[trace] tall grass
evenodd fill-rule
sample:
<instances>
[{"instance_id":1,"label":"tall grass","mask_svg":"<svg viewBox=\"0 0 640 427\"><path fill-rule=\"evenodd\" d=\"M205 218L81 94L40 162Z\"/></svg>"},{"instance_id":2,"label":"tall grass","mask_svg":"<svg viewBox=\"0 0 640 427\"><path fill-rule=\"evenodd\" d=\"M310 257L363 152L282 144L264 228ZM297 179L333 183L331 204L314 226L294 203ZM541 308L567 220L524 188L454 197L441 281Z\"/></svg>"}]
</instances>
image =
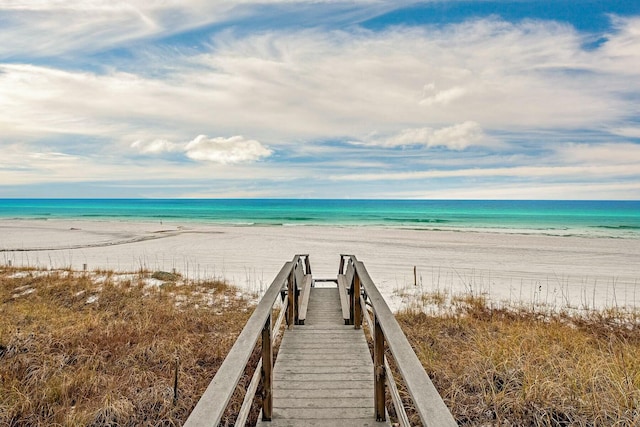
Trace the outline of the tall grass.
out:
<instances>
[{"instance_id":1,"label":"tall grass","mask_svg":"<svg viewBox=\"0 0 640 427\"><path fill-rule=\"evenodd\" d=\"M426 370L460 425L556 426L640 426L640 319L637 312L600 311L581 316L564 313L538 312L523 308L492 308L483 297L452 297L456 309L444 309L435 314L428 315L414 306L398 313L397 318ZM442 296L437 294L430 301L443 301Z\"/></svg>"},{"instance_id":2,"label":"tall grass","mask_svg":"<svg viewBox=\"0 0 640 427\"><path fill-rule=\"evenodd\" d=\"M16 426L75 425L182 425L219 367L252 311L252 303L224 282L182 283L179 275L155 273L153 281L150 273L122 276L107 272L94 273L52 272L4 268L0 275L0 425Z\"/></svg>"},{"instance_id":3,"label":"tall grass","mask_svg":"<svg viewBox=\"0 0 640 427\"><path fill-rule=\"evenodd\" d=\"M121 275L105 271L98 272L48 271L7 268L0 271L0 425L17 426L74 425L182 425L188 416L244 326L252 310L252 302L222 281L190 283L178 274L161 272ZM443 291L420 295L420 300L396 315L424 367L460 425L541 426L640 426L640 317L637 311L588 311L581 315L519 306L495 308L481 296L453 296ZM232 426L241 398L234 398L225 422ZM239 390L245 388L248 381L242 380Z\"/></svg>"}]
</instances>

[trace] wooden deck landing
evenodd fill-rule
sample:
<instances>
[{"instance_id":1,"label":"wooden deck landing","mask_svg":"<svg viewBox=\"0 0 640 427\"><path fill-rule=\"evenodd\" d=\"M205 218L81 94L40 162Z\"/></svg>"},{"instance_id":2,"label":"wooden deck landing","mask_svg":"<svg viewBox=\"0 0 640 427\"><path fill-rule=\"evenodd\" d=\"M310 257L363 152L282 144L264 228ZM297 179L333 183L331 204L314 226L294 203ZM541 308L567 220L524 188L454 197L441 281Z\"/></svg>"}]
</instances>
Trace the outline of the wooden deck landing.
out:
<instances>
[{"instance_id":1,"label":"wooden deck landing","mask_svg":"<svg viewBox=\"0 0 640 427\"><path fill-rule=\"evenodd\" d=\"M257 426L265 427L304 426L389 426L384 422L376 422L373 404L374 388L372 360L363 331L344 325L339 296L337 288L312 288L309 303L308 315L304 325L296 325L294 329L285 331L274 368L273 387L273 417L271 422L258 421Z\"/></svg>"}]
</instances>

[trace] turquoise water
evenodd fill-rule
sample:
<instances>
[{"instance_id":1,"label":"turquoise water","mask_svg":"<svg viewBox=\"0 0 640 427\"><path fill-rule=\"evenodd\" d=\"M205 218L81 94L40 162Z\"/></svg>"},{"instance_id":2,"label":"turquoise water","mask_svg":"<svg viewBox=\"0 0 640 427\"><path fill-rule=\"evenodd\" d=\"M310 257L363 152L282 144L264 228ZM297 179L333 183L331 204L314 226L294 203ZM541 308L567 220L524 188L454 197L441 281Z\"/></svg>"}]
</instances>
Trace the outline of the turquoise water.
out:
<instances>
[{"instance_id":1,"label":"turquoise water","mask_svg":"<svg viewBox=\"0 0 640 427\"><path fill-rule=\"evenodd\" d=\"M298 200L250 199L0 199L0 219L60 219L145 220L175 222L194 222L252 226L336 225L341 226L380 226L435 230L486 231L532 234L572 235L619 238L640 238L640 201L498 201L464 200Z\"/></svg>"}]
</instances>

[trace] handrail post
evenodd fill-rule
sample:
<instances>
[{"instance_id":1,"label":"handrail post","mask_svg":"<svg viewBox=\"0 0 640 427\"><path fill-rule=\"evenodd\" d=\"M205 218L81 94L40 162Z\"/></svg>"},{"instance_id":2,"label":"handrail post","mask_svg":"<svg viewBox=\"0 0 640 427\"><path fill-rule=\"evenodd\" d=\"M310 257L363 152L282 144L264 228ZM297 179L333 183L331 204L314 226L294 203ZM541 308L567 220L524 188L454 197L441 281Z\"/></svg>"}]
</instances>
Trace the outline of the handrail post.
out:
<instances>
[{"instance_id":1,"label":"handrail post","mask_svg":"<svg viewBox=\"0 0 640 427\"><path fill-rule=\"evenodd\" d=\"M262 421L271 421L272 416L273 402L272 384L273 376L273 361L272 338L272 316L269 314L262 330L262 363L261 372L263 388L262 405Z\"/></svg>"},{"instance_id":2,"label":"handrail post","mask_svg":"<svg viewBox=\"0 0 640 427\"><path fill-rule=\"evenodd\" d=\"M353 313L354 329L361 329L362 323L362 309L360 304L361 286L360 276L356 273L354 275L354 280L352 298L353 306Z\"/></svg>"},{"instance_id":3,"label":"handrail post","mask_svg":"<svg viewBox=\"0 0 640 427\"><path fill-rule=\"evenodd\" d=\"M297 282L299 281L297 279L294 274L294 301L295 305L294 316L294 324L297 325L299 324L299 304L300 288L302 284Z\"/></svg>"},{"instance_id":4,"label":"handrail post","mask_svg":"<svg viewBox=\"0 0 640 427\"><path fill-rule=\"evenodd\" d=\"M287 319L288 329L292 329L295 322L295 312L296 308L295 299L295 278L294 269L292 269L288 277L288 284L287 282L288 290L288 296Z\"/></svg>"},{"instance_id":5,"label":"handrail post","mask_svg":"<svg viewBox=\"0 0 640 427\"><path fill-rule=\"evenodd\" d=\"M309 256L308 253L305 257L305 272L307 275L312 274L311 272L311 268L310 263Z\"/></svg>"},{"instance_id":6,"label":"handrail post","mask_svg":"<svg viewBox=\"0 0 640 427\"><path fill-rule=\"evenodd\" d=\"M378 317L374 314L374 365L374 387L375 391L374 398L374 403L376 418L377 421L386 421L385 410L385 382L386 376L384 362L384 334L379 322Z\"/></svg>"},{"instance_id":7,"label":"handrail post","mask_svg":"<svg viewBox=\"0 0 640 427\"><path fill-rule=\"evenodd\" d=\"M340 261L338 274L342 274L344 273L344 269L345 255L341 255L340 257Z\"/></svg>"},{"instance_id":8,"label":"handrail post","mask_svg":"<svg viewBox=\"0 0 640 427\"><path fill-rule=\"evenodd\" d=\"M348 294L349 302L349 316L350 314L349 323L350 325L354 325L354 319L355 301L354 296L355 292L354 290L355 278L355 274L354 277L351 282L351 283L348 284L348 290L349 296Z\"/></svg>"}]
</instances>

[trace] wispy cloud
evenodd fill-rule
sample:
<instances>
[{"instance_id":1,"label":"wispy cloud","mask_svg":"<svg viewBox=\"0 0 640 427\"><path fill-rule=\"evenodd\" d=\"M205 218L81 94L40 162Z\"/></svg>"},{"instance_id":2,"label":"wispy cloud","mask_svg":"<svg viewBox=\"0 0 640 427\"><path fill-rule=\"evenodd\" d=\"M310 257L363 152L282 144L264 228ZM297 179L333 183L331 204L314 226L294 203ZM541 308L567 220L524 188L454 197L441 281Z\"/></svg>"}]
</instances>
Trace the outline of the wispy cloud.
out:
<instances>
[{"instance_id":1,"label":"wispy cloud","mask_svg":"<svg viewBox=\"0 0 640 427\"><path fill-rule=\"evenodd\" d=\"M332 179L340 181L381 181L418 180L428 178L488 177L565 177L569 176L585 178L588 180L606 177L634 177L638 175L638 163L621 165L587 166L528 166L493 168L481 168L446 170L411 171L407 172L385 173L356 174L333 176Z\"/></svg>"},{"instance_id":2,"label":"wispy cloud","mask_svg":"<svg viewBox=\"0 0 640 427\"><path fill-rule=\"evenodd\" d=\"M163 38L212 25L239 20L252 15L253 7L263 12L266 6L309 4L317 8L330 8L334 5L352 4L375 5L379 8L384 2L377 0L353 0L347 1L323 0L237 0L233 1L215 0L171 0L159 1L137 0L56 0L41 1L35 0L3 0L0 4L0 13L3 18L3 29L0 33L0 57L41 57L72 56L124 47L147 40ZM395 8L406 1L396 1Z\"/></svg>"},{"instance_id":3,"label":"wispy cloud","mask_svg":"<svg viewBox=\"0 0 640 427\"><path fill-rule=\"evenodd\" d=\"M124 72L90 73L18 64L1 65L0 88L7 96L4 120L15 127L64 132L89 132L99 126L136 128L150 120L155 128L167 122L179 130L205 123L207 133L232 134L239 128L262 139L324 138L367 135L373 132L400 133L405 129L444 128L474 122L484 129L589 128L595 124L620 123L638 107L622 93L640 92L636 78L627 77L637 57L607 57L608 49L584 52L580 35L569 28L545 23L517 25L494 21L471 22L448 27L442 30L399 29L382 33L362 32L353 33L305 31L294 33L269 32L241 38L231 33L217 38L210 52L186 58L182 55L145 57L149 67L170 61L173 72L158 79ZM441 102L425 103L425 90L433 82L437 82ZM612 75L610 61L627 66L623 75Z\"/></svg>"},{"instance_id":4,"label":"wispy cloud","mask_svg":"<svg viewBox=\"0 0 640 427\"><path fill-rule=\"evenodd\" d=\"M557 147L555 151L563 162L575 164L596 165L609 165L611 166L631 164L637 166L638 175L640 175L640 144L628 143L613 143L583 144L571 143Z\"/></svg>"},{"instance_id":5,"label":"wispy cloud","mask_svg":"<svg viewBox=\"0 0 640 427\"><path fill-rule=\"evenodd\" d=\"M0 3L0 13L5 17L3 30L0 34L0 57L39 57L76 56L85 53L126 46L130 43L154 37L166 36L221 21L230 17L237 4L221 1L212 1L208 2L199 0L179 1L174 0L155 2L141 0L113 1L89 0L19 1L8 0Z\"/></svg>"},{"instance_id":6,"label":"wispy cloud","mask_svg":"<svg viewBox=\"0 0 640 427\"><path fill-rule=\"evenodd\" d=\"M420 145L427 148L436 147L445 147L452 150L462 150L472 145L480 144L487 139L478 123L471 121L467 121L462 123L456 124L438 129L434 129L429 127L404 129L397 133L391 135L385 136L374 134L367 137L361 142L354 142L357 144L365 144L386 147L391 147Z\"/></svg>"},{"instance_id":7,"label":"wispy cloud","mask_svg":"<svg viewBox=\"0 0 640 427\"><path fill-rule=\"evenodd\" d=\"M377 197L386 198L391 198L395 197L415 199L518 199L523 200L556 199L567 199L569 194L571 199L586 200L600 199L609 200L622 200L629 199L628 195L637 193L640 189L640 183L636 182L610 183L591 183L587 185L577 185L573 183L560 183L528 182L508 183L498 182L491 185L477 185L466 183L457 186L453 185L446 189L434 188L410 191L381 192Z\"/></svg>"},{"instance_id":8,"label":"wispy cloud","mask_svg":"<svg viewBox=\"0 0 640 427\"><path fill-rule=\"evenodd\" d=\"M185 143L175 143L161 139L146 142L141 140L135 141L130 146L143 154L183 153L187 157L194 160L225 164L250 163L269 156L274 152L255 140L246 139L242 136L235 136L228 138L219 137L213 138L209 138L205 135L199 135L194 139Z\"/></svg>"}]
</instances>

